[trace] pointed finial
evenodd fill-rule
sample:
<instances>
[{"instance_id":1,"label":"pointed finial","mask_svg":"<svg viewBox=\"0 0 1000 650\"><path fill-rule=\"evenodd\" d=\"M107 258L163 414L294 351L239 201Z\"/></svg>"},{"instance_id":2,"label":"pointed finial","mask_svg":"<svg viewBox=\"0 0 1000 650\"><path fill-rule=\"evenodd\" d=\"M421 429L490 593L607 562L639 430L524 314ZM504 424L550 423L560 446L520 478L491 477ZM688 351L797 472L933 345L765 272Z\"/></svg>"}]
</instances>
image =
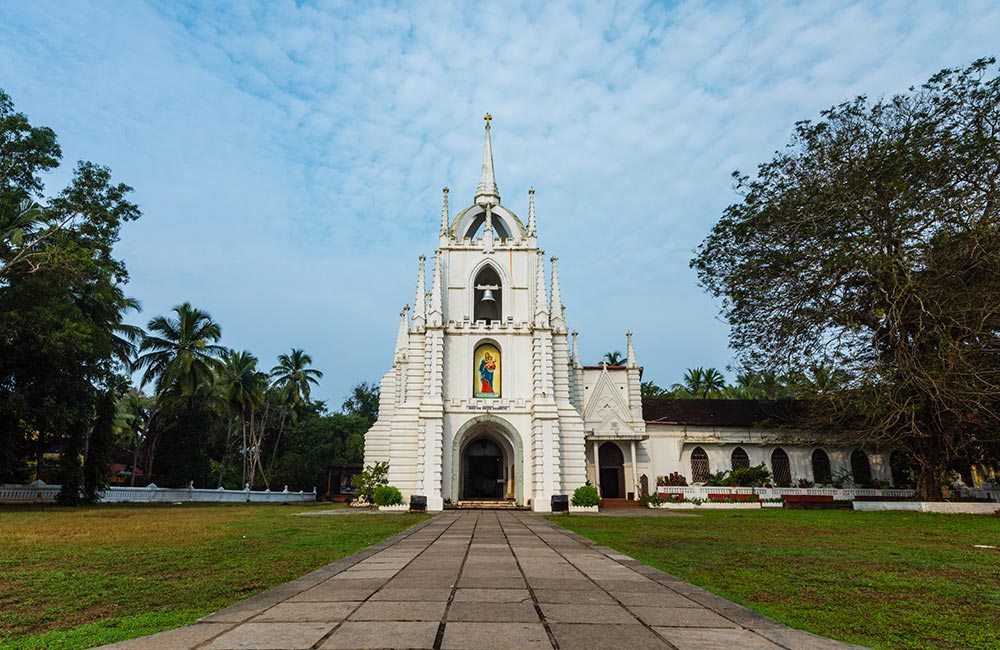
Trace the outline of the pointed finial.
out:
<instances>
[{"instance_id":1,"label":"pointed finial","mask_svg":"<svg viewBox=\"0 0 1000 650\"><path fill-rule=\"evenodd\" d=\"M550 258L552 268L551 291L551 303L550 310L551 318L553 322L559 321L564 322L564 318L558 274L558 270L557 266L558 258L554 256Z\"/></svg>"},{"instance_id":2,"label":"pointed finial","mask_svg":"<svg viewBox=\"0 0 1000 650\"><path fill-rule=\"evenodd\" d=\"M448 232L450 227L449 202L448 204L449 190L447 186L442 189L443 195L443 202L440 234L445 236Z\"/></svg>"},{"instance_id":3,"label":"pointed finial","mask_svg":"<svg viewBox=\"0 0 1000 650\"><path fill-rule=\"evenodd\" d=\"M536 294L535 307L536 321L540 324L545 324L546 306L547 301L546 296L543 251L539 249L537 252L536 265Z\"/></svg>"},{"instance_id":4,"label":"pointed finial","mask_svg":"<svg viewBox=\"0 0 1000 650\"><path fill-rule=\"evenodd\" d=\"M637 367L637 363L635 351L633 346L632 337L632 333L630 330L626 332L627 340L627 364L629 368L633 368Z\"/></svg>"},{"instance_id":5,"label":"pointed finial","mask_svg":"<svg viewBox=\"0 0 1000 650\"><path fill-rule=\"evenodd\" d=\"M529 190L529 200L528 221L527 226L528 236L532 237L537 235L536 228L535 205L534 194L535 196L535 190L532 186Z\"/></svg>"},{"instance_id":6,"label":"pointed finial","mask_svg":"<svg viewBox=\"0 0 1000 650\"><path fill-rule=\"evenodd\" d=\"M400 320L395 351L395 360L399 361L405 358L405 352L408 346L408 319L409 305L406 305L400 313Z\"/></svg>"},{"instance_id":7,"label":"pointed finial","mask_svg":"<svg viewBox=\"0 0 1000 650\"><path fill-rule=\"evenodd\" d=\"M486 125L486 130L481 179L477 189L474 201L478 205L498 205L500 201L499 191L495 181L492 151L490 133L490 124L492 117L488 112L484 118Z\"/></svg>"},{"instance_id":8,"label":"pointed finial","mask_svg":"<svg viewBox=\"0 0 1000 650\"><path fill-rule=\"evenodd\" d=\"M432 277L432 285L430 295L429 318L430 324L436 326L441 324L443 320L441 270L441 253L439 250L436 256Z\"/></svg>"},{"instance_id":9,"label":"pointed finial","mask_svg":"<svg viewBox=\"0 0 1000 650\"><path fill-rule=\"evenodd\" d=\"M493 254L493 249L494 237L491 206L488 203L485 207L485 217L483 237L483 252L487 254Z\"/></svg>"},{"instance_id":10,"label":"pointed finial","mask_svg":"<svg viewBox=\"0 0 1000 650\"><path fill-rule=\"evenodd\" d=\"M580 367L581 363L580 358L578 347L578 331L574 330L572 333L572 357L575 367Z\"/></svg>"},{"instance_id":11,"label":"pointed finial","mask_svg":"<svg viewBox=\"0 0 1000 650\"><path fill-rule=\"evenodd\" d=\"M421 328L425 325L426 303L425 278L425 262L426 258L422 253L419 257L419 262L413 318L415 328Z\"/></svg>"}]
</instances>

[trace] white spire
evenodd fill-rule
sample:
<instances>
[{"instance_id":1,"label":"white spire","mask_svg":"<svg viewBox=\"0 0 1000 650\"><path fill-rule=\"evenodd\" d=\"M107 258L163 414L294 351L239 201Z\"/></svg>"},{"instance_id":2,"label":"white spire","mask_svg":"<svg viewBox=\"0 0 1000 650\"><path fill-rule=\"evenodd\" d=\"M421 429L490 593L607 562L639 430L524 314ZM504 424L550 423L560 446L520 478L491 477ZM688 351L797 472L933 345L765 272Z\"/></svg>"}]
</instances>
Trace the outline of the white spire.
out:
<instances>
[{"instance_id":1,"label":"white spire","mask_svg":"<svg viewBox=\"0 0 1000 650\"><path fill-rule=\"evenodd\" d=\"M425 325L426 303L425 278L425 262L426 258L424 255L420 255L414 307L413 320L414 328L421 328Z\"/></svg>"},{"instance_id":2,"label":"white spire","mask_svg":"<svg viewBox=\"0 0 1000 650\"><path fill-rule=\"evenodd\" d=\"M532 186L529 190L529 200L528 217L527 228L528 236L531 237L537 236L536 227L535 206L534 197L535 191Z\"/></svg>"},{"instance_id":3,"label":"white spire","mask_svg":"<svg viewBox=\"0 0 1000 650\"><path fill-rule=\"evenodd\" d=\"M441 280L441 254L440 249L435 257L435 262L432 277L432 285L430 295L429 320L431 325L441 325L443 316Z\"/></svg>"},{"instance_id":4,"label":"white spire","mask_svg":"<svg viewBox=\"0 0 1000 650\"><path fill-rule=\"evenodd\" d=\"M400 320L395 351L395 361L398 362L405 358L405 352L408 346L408 319L409 305L406 305L400 313Z\"/></svg>"},{"instance_id":5,"label":"white spire","mask_svg":"<svg viewBox=\"0 0 1000 650\"><path fill-rule=\"evenodd\" d=\"M581 363L580 358L578 347L578 332L574 330L572 333L572 356L574 364L573 363L574 367L581 367Z\"/></svg>"},{"instance_id":6,"label":"white spire","mask_svg":"<svg viewBox=\"0 0 1000 650\"><path fill-rule=\"evenodd\" d=\"M448 204L449 188L445 186L442 190L443 194L443 202L440 234L443 236L448 233L450 226L449 203Z\"/></svg>"},{"instance_id":7,"label":"white spire","mask_svg":"<svg viewBox=\"0 0 1000 650\"><path fill-rule=\"evenodd\" d=\"M544 272L544 265L543 252L540 248L537 252L536 271L536 294L535 307L536 323L543 324L547 324L545 319L546 311L546 296Z\"/></svg>"},{"instance_id":8,"label":"white spire","mask_svg":"<svg viewBox=\"0 0 1000 650\"><path fill-rule=\"evenodd\" d=\"M478 205L498 205L500 201L499 191L495 181L491 143L490 134L490 123L493 117L488 113L484 116L486 133L482 169L481 180L478 186L474 201Z\"/></svg>"},{"instance_id":9,"label":"white spire","mask_svg":"<svg viewBox=\"0 0 1000 650\"><path fill-rule=\"evenodd\" d=\"M630 368L637 368L637 363L636 356L632 340L632 333L630 330L626 332L627 340L627 366Z\"/></svg>"},{"instance_id":10,"label":"white spire","mask_svg":"<svg viewBox=\"0 0 1000 650\"><path fill-rule=\"evenodd\" d=\"M559 321L563 323L565 322L560 290L557 265L558 258L554 256L550 258L552 267L551 290L551 305L550 309L551 319L554 322Z\"/></svg>"}]
</instances>

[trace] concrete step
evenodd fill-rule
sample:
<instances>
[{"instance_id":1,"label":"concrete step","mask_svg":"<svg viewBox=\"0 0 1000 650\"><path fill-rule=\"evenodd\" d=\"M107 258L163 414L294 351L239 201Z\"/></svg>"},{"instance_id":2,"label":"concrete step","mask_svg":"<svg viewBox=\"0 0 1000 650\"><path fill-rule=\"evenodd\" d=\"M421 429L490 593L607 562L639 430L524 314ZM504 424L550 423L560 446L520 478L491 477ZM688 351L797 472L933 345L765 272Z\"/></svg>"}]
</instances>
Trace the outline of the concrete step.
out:
<instances>
[{"instance_id":1,"label":"concrete step","mask_svg":"<svg viewBox=\"0 0 1000 650\"><path fill-rule=\"evenodd\" d=\"M460 500L454 505L445 507L451 509L477 509L500 510L528 510L529 508L522 506L518 506L516 502L512 499L508 500L499 500L477 499L475 500Z\"/></svg>"},{"instance_id":2,"label":"concrete step","mask_svg":"<svg viewBox=\"0 0 1000 650\"><path fill-rule=\"evenodd\" d=\"M642 508L638 501L625 499L618 499L604 498L600 505L601 509L614 509L637 508Z\"/></svg>"}]
</instances>

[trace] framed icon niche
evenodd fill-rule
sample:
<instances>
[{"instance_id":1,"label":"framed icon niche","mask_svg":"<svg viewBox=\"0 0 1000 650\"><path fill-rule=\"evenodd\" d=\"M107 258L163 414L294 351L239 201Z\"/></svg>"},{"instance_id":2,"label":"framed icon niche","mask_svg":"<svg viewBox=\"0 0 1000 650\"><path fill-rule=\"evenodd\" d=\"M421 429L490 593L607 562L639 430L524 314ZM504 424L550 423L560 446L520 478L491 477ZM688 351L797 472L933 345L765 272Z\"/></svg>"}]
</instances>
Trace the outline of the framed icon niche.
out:
<instances>
[{"instance_id":1,"label":"framed icon niche","mask_svg":"<svg viewBox=\"0 0 1000 650\"><path fill-rule=\"evenodd\" d=\"M473 392L475 398L501 398L501 368L502 358L501 353L497 346L491 343L483 343L475 348L473 375L474 381Z\"/></svg>"}]
</instances>

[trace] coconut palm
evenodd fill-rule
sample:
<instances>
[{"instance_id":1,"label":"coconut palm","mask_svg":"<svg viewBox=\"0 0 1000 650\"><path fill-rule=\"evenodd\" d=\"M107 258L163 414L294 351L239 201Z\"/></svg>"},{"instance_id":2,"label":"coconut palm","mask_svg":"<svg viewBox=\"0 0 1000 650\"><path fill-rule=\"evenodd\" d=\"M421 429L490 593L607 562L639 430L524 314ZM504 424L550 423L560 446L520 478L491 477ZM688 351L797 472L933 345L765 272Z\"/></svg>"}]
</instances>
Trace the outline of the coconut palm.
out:
<instances>
[{"instance_id":1,"label":"coconut palm","mask_svg":"<svg viewBox=\"0 0 1000 650\"><path fill-rule=\"evenodd\" d=\"M234 421L238 419L240 423L242 438L243 480L252 484L259 468L263 474L260 457L263 430L266 416L258 420L257 415L266 400L266 376L257 370L258 359L248 351L225 350L222 355L218 381L218 392L230 415L228 423L226 444L227 450L231 440ZM220 472L220 485L225 469L224 460Z\"/></svg>"},{"instance_id":2,"label":"coconut palm","mask_svg":"<svg viewBox=\"0 0 1000 650\"><path fill-rule=\"evenodd\" d=\"M193 307L186 302L173 308L176 317L157 316L148 322L148 329L139 346L139 355L134 364L134 369L145 369L141 381L142 385L155 381L157 395L163 394L167 390L175 390L183 397L190 398L212 382L214 370L218 367L218 358L226 348L215 344L221 337L221 328L208 313Z\"/></svg>"},{"instance_id":3,"label":"coconut palm","mask_svg":"<svg viewBox=\"0 0 1000 650\"><path fill-rule=\"evenodd\" d=\"M306 366L312 365L313 359L301 349L293 348L289 354L281 354L278 358L278 364L271 369L270 375L273 380L272 387L279 391L279 397L282 407L278 433L276 437L270 461L268 467L272 467L274 463L280 442L286 418L289 414L294 423L297 419L297 409L300 405L310 403L311 385L316 385L323 375L321 371Z\"/></svg>"},{"instance_id":4,"label":"coconut palm","mask_svg":"<svg viewBox=\"0 0 1000 650\"><path fill-rule=\"evenodd\" d=\"M683 383L671 385L671 390L683 395L698 399L707 399L719 395L725 387L725 377L716 368L705 368L700 367L686 370Z\"/></svg>"},{"instance_id":5,"label":"coconut palm","mask_svg":"<svg viewBox=\"0 0 1000 650\"><path fill-rule=\"evenodd\" d=\"M603 360L608 366L625 366L627 362L627 358L619 351L612 351L614 352L609 352L604 355Z\"/></svg>"}]
</instances>

